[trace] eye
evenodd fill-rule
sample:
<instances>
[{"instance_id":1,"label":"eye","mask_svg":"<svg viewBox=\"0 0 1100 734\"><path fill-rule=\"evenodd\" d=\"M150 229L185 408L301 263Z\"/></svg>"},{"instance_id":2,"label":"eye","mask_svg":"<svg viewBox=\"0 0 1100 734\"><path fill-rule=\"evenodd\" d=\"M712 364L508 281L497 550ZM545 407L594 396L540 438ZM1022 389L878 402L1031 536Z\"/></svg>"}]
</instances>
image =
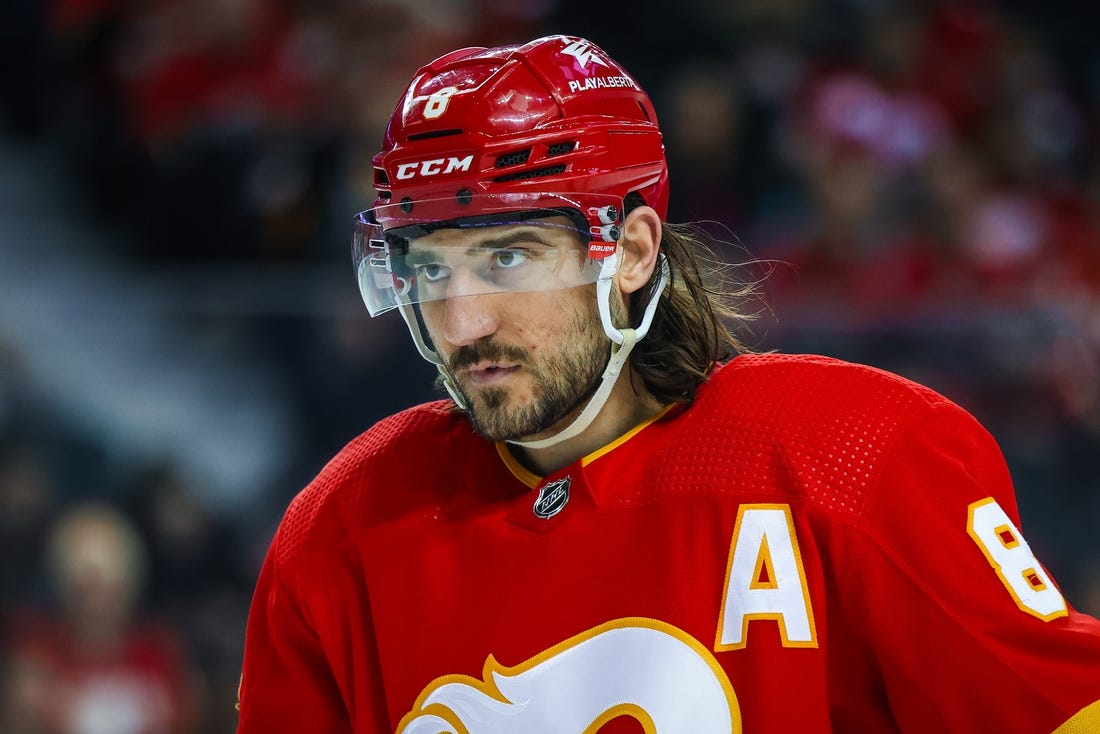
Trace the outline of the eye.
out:
<instances>
[{"instance_id":1,"label":"eye","mask_svg":"<svg viewBox=\"0 0 1100 734\"><path fill-rule=\"evenodd\" d=\"M450 269L438 263L425 263L416 266L416 275L428 282L436 282L444 279L450 275Z\"/></svg>"},{"instance_id":2,"label":"eye","mask_svg":"<svg viewBox=\"0 0 1100 734\"><path fill-rule=\"evenodd\" d=\"M498 267L508 269L517 267L530 260L531 256L529 252L525 250L515 249L502 249L496 251L493 256L494 262L494 267Z\"/></svg>"}]
</instances>

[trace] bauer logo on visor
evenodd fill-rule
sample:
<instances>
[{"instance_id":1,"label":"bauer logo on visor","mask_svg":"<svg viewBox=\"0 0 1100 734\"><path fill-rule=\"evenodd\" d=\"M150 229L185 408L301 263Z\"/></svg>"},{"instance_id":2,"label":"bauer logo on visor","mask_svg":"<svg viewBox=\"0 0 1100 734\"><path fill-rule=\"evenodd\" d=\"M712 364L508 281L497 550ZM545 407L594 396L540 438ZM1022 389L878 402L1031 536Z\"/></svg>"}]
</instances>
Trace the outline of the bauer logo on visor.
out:
<instances>
[{"instance_id":1,"label":"bauer logo on visor","mask_svg":"<svg viewBox=\"0 0 1100 734\"><path fill-rule=\"evenodd\" d=\"M432 302L466 296L558 290L591 284L614 275L622 212L622 200L609 195L524 193L504 195L480 195L386 204L360 214L356 219L353 256L362 296L372 316L403 305Z\"/></svg>"}]
</instances>

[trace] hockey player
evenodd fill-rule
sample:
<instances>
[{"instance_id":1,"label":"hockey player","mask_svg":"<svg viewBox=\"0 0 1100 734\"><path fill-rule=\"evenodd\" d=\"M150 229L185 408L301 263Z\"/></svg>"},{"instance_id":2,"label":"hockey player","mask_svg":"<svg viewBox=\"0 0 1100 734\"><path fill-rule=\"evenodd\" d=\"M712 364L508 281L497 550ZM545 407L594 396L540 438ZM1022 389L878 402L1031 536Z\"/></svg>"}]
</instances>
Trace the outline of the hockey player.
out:
<instances>
[{"instance_id":1,"label":"hockey player","mask_svg":"<svg viewBox=\"0 0 1100 734\"><path fill-rule=\"evenodd\" d=\"M450 399L411 408L376 425L345 447L288 508L262 568L248 625L240 703L240 734L359 732L577 734L643 731L652 734L1100 732L1100 623L1073 610L1022 536L1010 477L994 440L973 418L943 396L892 374L821 357L749 354L726 328L737 316L703 267L704 246L665 219L669 178L654 108L635 80L599 48L580 38L551 36L519 46L457 50L420 69L397 106L374 164L378 200L355 223L354 254L358 283L371 315L398 310L422 355L436 365Z\"/></svg>"}]
</instances>

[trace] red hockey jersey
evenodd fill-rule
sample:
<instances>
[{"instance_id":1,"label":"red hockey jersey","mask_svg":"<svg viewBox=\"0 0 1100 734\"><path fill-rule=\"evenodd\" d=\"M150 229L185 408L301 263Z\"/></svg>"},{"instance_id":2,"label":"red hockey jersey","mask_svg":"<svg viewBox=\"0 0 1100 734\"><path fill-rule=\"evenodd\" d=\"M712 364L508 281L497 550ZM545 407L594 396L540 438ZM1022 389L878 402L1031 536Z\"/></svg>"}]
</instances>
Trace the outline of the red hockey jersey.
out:
<instances>
[{"instance_id":1,"label":"red hockey jersey","mask_svg":"<svg viewBox=\"0 0 1100 734\"><path fill-rule=\"evenodd\" d=\"M964 411L938 394L889 373L820 357L742 356L715 370L690 409L668 409L613 443L548 477L535 477L515 462L506 446L487 443L445 401L417 407L383 421L349 444L289 507L260 574L247 631L239 726L240 734L369 732L730 734L1069 732L1100 731L1100 623L1071 609L1022 536L1010 479L995 441Z\"/></svg>"}]
</instances>

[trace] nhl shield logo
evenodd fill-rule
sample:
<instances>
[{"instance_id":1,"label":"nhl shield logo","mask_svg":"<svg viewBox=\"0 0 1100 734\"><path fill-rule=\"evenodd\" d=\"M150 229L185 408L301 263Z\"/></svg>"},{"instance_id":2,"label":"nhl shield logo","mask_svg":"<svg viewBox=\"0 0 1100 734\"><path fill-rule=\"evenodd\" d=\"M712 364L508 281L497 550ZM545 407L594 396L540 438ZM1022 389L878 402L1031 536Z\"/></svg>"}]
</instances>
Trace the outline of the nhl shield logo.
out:
<instances>
[{"instance_id":1,"label":"nhl shield logo","mask_svg":"<svg viewBox=\"0 0 1100 734\"><path fill-rule=\"evenodd\" d=\"M542 486L532 508L535 515L542 519L548 519L559 513L569 501L570 494L571 476L567 476Z\"/></svg>"}]
</instances>

